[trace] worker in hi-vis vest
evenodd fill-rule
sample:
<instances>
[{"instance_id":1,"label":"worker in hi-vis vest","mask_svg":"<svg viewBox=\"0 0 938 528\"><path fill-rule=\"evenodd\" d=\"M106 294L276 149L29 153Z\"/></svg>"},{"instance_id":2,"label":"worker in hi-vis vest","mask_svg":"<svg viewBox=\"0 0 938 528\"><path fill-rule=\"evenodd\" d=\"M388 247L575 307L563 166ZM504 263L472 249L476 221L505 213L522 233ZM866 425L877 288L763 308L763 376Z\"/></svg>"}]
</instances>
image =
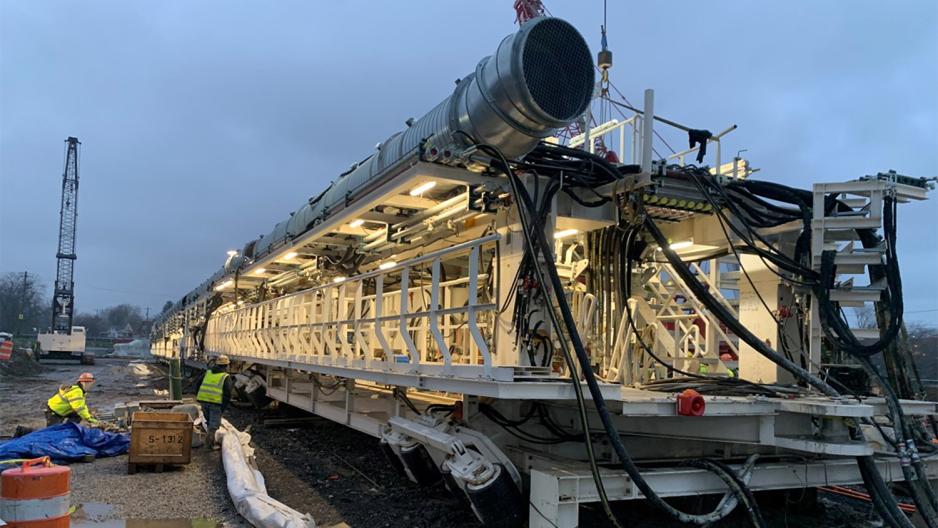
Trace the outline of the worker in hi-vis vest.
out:
<instances>
[{"instance_id":1,"label":"worker in hi-vis vest","mask_svg":"<svg viewBox=\"0 0 938 528\"><path fill-rule=\"evenodd\" d=\"M215 434L220 425L222 415L230 402L231 386L231 380L227 370L230 362L227 356L221 354L216 360L214 365L205 373L196 398L200 402L207 426L208 442L214 450L221 447L215 443Z\"/></svg>"},{"instance_id":2,"label":"worker in hi-vis vest","mask_svg":"<svg viewBox=\"0 0 938 528\"><path fill-rule=\"evenodd\" d=\"M74 423L79 423L83 420L93 425L99 422L90 412L85 399L85 393L89 391L95 380L93 374L86 372L80 375L75 385L67 386L61 386L56 393L47 402L46 417L47 425L52 425L69 422Z\"/></svg>"}]
</instances>

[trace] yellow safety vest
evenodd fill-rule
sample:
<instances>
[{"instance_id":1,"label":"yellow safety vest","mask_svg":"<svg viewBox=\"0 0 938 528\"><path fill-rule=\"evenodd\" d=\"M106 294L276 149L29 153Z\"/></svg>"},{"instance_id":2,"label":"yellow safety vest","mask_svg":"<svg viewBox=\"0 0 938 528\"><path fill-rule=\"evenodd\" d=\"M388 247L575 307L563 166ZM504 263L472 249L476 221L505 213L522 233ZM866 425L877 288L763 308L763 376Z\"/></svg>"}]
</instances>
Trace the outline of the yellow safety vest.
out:
<instances>
[{"instance_id":1,"label":"yellow safety vest","mask_svg":"<svg viewBox=\"0 0 938 528\"><path fill-rule=\"evenodd\" d=\"M63 417L76 412L83 419L92 423L97 421L90 413L86 404L83 390L77 385L68 386L61 386L56 394L51 397L47 402L49 409L56 414Z\"/></svg>"},{"instance_id":2,"label":"yellow safety vest","mask_svg":"<svg viewBox=\"0 0 938 528\"><path fill-rule=\"evenodd\" d=\"M229 374L224 372L220 373L215 373L208 371L205 375L197 395L197 400L201 402L219 404L223 403L223 393L225 381Z\"/></svg>"}]
</instances>

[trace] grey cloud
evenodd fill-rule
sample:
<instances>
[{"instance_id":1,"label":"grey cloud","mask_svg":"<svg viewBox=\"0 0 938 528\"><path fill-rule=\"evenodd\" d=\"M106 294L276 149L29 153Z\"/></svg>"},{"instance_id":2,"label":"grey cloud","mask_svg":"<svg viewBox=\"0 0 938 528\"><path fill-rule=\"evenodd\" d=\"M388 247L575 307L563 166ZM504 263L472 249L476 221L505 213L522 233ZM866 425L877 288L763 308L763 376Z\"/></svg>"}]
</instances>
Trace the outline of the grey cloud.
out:
<instances>
[{"instance_id":1,"label":"grey cloud","mask_svg":"<svg viewBox=\"0 0 938 528\"><path fill-rule=\"evenodd\" d=\"M245 2L12 1L0 4L0 272L27 269L50 279L53 273L63 138L76 134L83 142L77 273L78 308L89 311L120 301L158 306L183 294L215 269L228 250L264 232L410 118L428 110L514 27L511 2ZM938 4L931 2L799 2L648 3L609 2L609 43L615 53L612 81L636 103L645 87L655 87L659 113L713 131L735 122L741 126L725 143L725 158L744 147L764 178L807 187L813 181L842 180L889 168L913 175L938 175L938 43ZM931 232L937 206L928 202L901 208L900 239L909 310L937 307L938 287L933 270L938 241ZM598 3L547 1L553 14L573 21L596 48L602 12ZM683 149L685 137L668 134L670 144Z\"/></svg>"}]
</instances>

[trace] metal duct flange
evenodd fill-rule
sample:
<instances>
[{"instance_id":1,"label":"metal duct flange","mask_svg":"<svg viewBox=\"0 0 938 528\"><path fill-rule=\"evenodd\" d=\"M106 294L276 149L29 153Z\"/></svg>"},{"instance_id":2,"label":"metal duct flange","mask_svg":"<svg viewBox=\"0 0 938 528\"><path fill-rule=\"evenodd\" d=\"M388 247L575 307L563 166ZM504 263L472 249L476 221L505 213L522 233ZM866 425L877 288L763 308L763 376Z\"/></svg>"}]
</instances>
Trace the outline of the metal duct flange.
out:
<instances>
[{"instance_id":1,"label":"metal duct flange","mask_svg":"<svg viewBox=\"0 0 938 528\"><path fill-rule=\"evenodd\" d=\"M479 141L497 146L509 157L523 156L541 139L570 124L585 111L591 101L595 79L592 59L586 42L574 27L562 19L543 17L527 21L516 34L505 37L494 55L483 59L479 64L474 75L464 81L466 88L455 92L456 104L451 106L457 117L451 129L466 132Z\"/></svg>"}]
</instances>

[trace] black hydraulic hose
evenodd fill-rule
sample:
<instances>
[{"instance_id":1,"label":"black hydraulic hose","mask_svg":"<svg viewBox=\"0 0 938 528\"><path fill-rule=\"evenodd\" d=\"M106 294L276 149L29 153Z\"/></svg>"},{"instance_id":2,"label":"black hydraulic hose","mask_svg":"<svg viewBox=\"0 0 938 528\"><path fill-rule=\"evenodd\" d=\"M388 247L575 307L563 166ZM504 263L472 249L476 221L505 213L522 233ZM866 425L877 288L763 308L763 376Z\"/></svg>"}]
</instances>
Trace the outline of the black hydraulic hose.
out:
<instances>
[{"instance_id":1,"label":"black hydraulic hose","mask_svg":"<svg viewBox=\"0 0 938 528\"><path fill-rule=\"evenodd\" d=\"M708 515L695 515L682 512L661 499L644 479L639 468L633 462L620 439L593 371L592 366L576 328L575 322L563 292L563 286L552 260L546 259L545 265L555 298L559 306L566 330L567 336L571 341L596 409L611 444L626 471L643 494L651 503L682 522L703 525L710 524L724 517L730 512L715 511ZM548 247L543 230L536 233L542 240L542 246ZM746 500L741 498L742 503Z\"/></svg>"},{"instance_id":2,"label":"black hydraulic hose","mask_svg":"<svg viewBox=\"0 0 938 528\"><path fill-rule=\"evenodd\" d=\"M669 246L669 242L657 226L650 216L646 216L644 223L646 229L652 236L658 244L660 249L675 271L693 293L713 314L742 340L762 355L791 372L803 382L816 388L823 393L832 397L838 397L839 393L832 387L824 381L808 372L792 361L779 354L767 345L734 317L727 308L717 301L697 279L692 274L681 259Z\"/></svg>"},{"instance_id":3,"label":"black hydraulic hose","mask_svg":"<svg viewBox=\"0 0 938 528\"><path fill-rule=\"evenodd\" d=\"M885 273L888 287L891 295L890 321L886 330L875 343L861 344L853 334L848 325L841 319L830 298L830 290L834 285L836 251L823 251L821 266L821 281L815 291L818 300L825 332L830 340L839 348L843 349L852 355L866 357L879 353L897 337L902 323L903 306L901 278L898 268L898 261L896 251L896 203L894 198L887 196L884 200L883 216L884 232L886 236L887 254L885 265Z\"/></svg>"},{"instance_id":4,"label":"black hydraulic hose","mask_svg":"<svg viewBox=\"0 0 938 528\"><path fill-rule=\"evenodd\" d=\"M732 186L738 186L747 189L756 194L767 198L782 202L793 204L802 208L807 207L811 207L813 199L813 193L810 191L787 186L778 183L758 180L738 180L731 183Z\"/></svg>"},{"instance_id":5,"label":"black hydraulic hose","mask_svg":"<svg viewBox=\"0 0 938 528\"><path fill-rule=\"evenodd\" d=\"M490 145L478 144L479 149L495 157L501 163L501 168L508 176L513 195L520 201L517 205L525 244L531 256L532 268L537 277L539 289L547 295L547 286L540 268L537 263L538 247L537 242L543 242L548 247L542 229L531 229L524 211L533 212L537 211L530 198L505 157L498 149ZM620 525L609 503L593 450L592 441L589 436L590 426L582 389L578 380L574 363L565 340L560 339L561 349L570 371L571 381L577 401L581 426L586 437L584 443L590 464L590 468L600 501L608 518L613 526L619 527ZM559 333L562 331L549 299L544 298L548 305L548 314L553 325ZM552 257L545 260L556 273ZM531 236L536 232L542 236L537 237ZM560 297L565 301L561 288ZM591 369L585 369L591 374ZM545 195L545 201L549 200Z\"/></svg>"},{"instance_id":6,"label":"black hydraulic hose","mask_svg":"<svg viewBox=\"0 0 938 528\"><path fill-rule=\"evenodd\" d=\"M681 521L698 524L713 522L717 519L700 520L715 516L719 513L715 511L708 516L693 516L675 509L658 497L642 478L640 472L626 453L612 423L584 348L577 332L552 259L545 259L547 270L571 340L582 368L597 411L613 447L627 472L649 501ZM897 506L895 499L887 489L871 457L857 457L868 489L877 491L881 496L876 503L884 519L894 528L912 528L911 524ZM832 398L839 396L836 390L790 361L779 355L743 328L743 333L736 333L742 338L744 333L754 340L750 345L758 351L769 353L768 357ZM678 271L690 275L683 263L668 247L667 241L649 217L645 221L657 235L657 241L670 261L672 257L678 261L675 267ZM492 149L498 154L512 183L514 193L530 208L530 198L516 179L507 162L496 149ZM708 300L715 304L719 303L691 276L682 278L689 285L696 285L703 295L695 294L701 301ZM537 231L538 238L548 247L543 231ZM722 321L729 326L730 321L735 321L737 327L742 326L731 316ZM558 332L562 332L550 310L552 320ZM535 266L536 273L543 278L539 268ZM529 248L533 248L531 241L527 240ZM525 230L526 235L535 234ZM718 306L718 311L722 312L722 306ZM873 471L863 471L864 467Z\"/></svg>"},{"instance_id":7,"label":"black hydraulic hose","mask_svg":"<svg viewBox=\"0 0 938 528\"><path fill-rule=\"evenodd\" d=\"M797 220L802 218L803 214L803 210L782 207L765 200L753 193L748 188L737 186L729 186L725 189L732 194L736 194L757 205L764 208L769 212L779 218L790 218L790 220Z\"/></svg>"},{"instance_id":8,"label":"black hydraulic hose","mask_svg":"<svg viewBox=\"0 0 938 528\"><path fill-rule=\"evenodd\" d=\"M901 323L901 316L892 314L890 323L887 329L876 342L867 345L861 344L847 324L840 316L839 311L830 298L830 291L834 286L834 279L836 275L834 260L837 252L824 250L821 261L821 284L814 290L820 310L824 330L828 338L836 347L844 350L850 354L859 357L868 357L882 352L885 347L897 337ZM902 314L902 303L901 296L893 296L893 306L891 312L895 314ZM892 284L895 279L887 279L888 283Z\"/></svg>"},{"instance_id":9,"label":"black hydraulic hose","mask_svg":"<svg viewBox=\"0 0 938 528\"><path fill-rule=\"evenodd\" d=\"M875 509L887 526L907 528L910 523L904 514L900 510L897 518L896 514L883 500L884 494L892 494L885 486L877 487L875 483L882 481L874 476L879 475L879 471L871 457L860 457L857 462L859 471L868 491ZM904 523L899 520L900 518L907 522ZM873 483L872 488L869 483Z\"/></svg>"},{"instance_id":10,"label":"black hydraulic hose","mask_svg":"<svg viewBox=\"0 0 938 528\"><path fill-rule=\"evenodd\" d=\"M867 372L878 381L885 393L884 397L889 411L892 416L900 461L900 468L912 494L913 499L919 509L920 514L930 528L938 528L938 516L936 516L936 501L934 493L929 483L928 477L915 449L914 442L910 444L906 439L912 438L911 429L904 417L900 402L893 389L882 377L866 356L857 359Z\"/></svg>"},{"instance_id":11,"label":"black hydraulic hose","mask_svg":"<svg viewBox=\"0 0 938 528\"><path fill-rule=\"evenodd\" d=\"M816 388L826 395L835 398L841 396L833 387L773 350L747 329L722 306L690 272L676 253L668 247L669 243L652 219L646 216L644 223L647 231L651 234L676 272L692 292L712 313L741 339L761 354L790 372L804 382ZM864 476L864 482L868 489L884 494L878 504L884 509L880 512L884 520L891 519L893 528L909 528L913 526L899 509L895 499L886 487L871 456L860 456L856 458ZM862 471L864 466L868 468L872 467L872 471Z\"/></svg>"},{"instance_id":12,"label":"black hydraulic hose","mask_svg":"<svg viewBox=\"0 0 938 528\"><path fill-rule=\"evenodd\" d=\"M769 218L753 204L749 203L747 198L741 197L737 197L735 204L744 215L742 219L746 224L756 228L769 228L784 224L794 220L801 220L801 215L794 218L790 217L783 217Z\"/></svg>"},{"instance_id":13,"label":"black hydraulic hose","mask_svg":"<svg viewBox=\"0 0 938 528\"><path fill-rule=\"evenodd\" d=\"M757 195L780 202L792 204L798 207L801 212L803 224L803 230L797 241L794 254L797 262L808 253L810 245L811 226L813 207L813 196L812 192L783 185L778 183L753 180L732 181L727 188L732 189L744 189Z\"/></svg>"},{"instance_id":14,"label":"black hydraulic hose","mask_svg":"<svg viewBox=\"0 0 938 528\"><path fill-rule=\"evenodd\" d=\"M754 495L746 483L729 466L718 460L704 459L690 460L689 465L710 471L718 476L727 486L733 493L745 508L749 516L752 525L756 527L762 527L767 526Z\"/></svg>"},{"instance_id":15,"label":"black hydraulic hose","mask_svg":"<svg viewBox=\"0 0 938 528\"><path fill-rule=\"evenodd\" d=\"M611 445L622 463L624 469L649 502L681 522L702 525L710 524L724 518L729 512L714 511L706 515L696 515L683 512L673 507L656 494L641 474L641 470L635 464L622 443L597 381L588 355L577 331L575 322L563 291L563 287L552 258L546 258L545 265L552 292L559 306L567 336L571 342L596 409ZM515 175L511 172L507 162L503 161L514 191L519 201L519 207L533 208L529 196ZM540 240L540 246L546 248L549 244L542 229L526 233ZM563 333L563 328L558 326L557 331ZM540 269L535 265L536 272L540 275ZM529 241L529 245L533 250L534 244ZM571 376L575 376L576 372L571 370Z\"/></svg>"}]
</instances>

